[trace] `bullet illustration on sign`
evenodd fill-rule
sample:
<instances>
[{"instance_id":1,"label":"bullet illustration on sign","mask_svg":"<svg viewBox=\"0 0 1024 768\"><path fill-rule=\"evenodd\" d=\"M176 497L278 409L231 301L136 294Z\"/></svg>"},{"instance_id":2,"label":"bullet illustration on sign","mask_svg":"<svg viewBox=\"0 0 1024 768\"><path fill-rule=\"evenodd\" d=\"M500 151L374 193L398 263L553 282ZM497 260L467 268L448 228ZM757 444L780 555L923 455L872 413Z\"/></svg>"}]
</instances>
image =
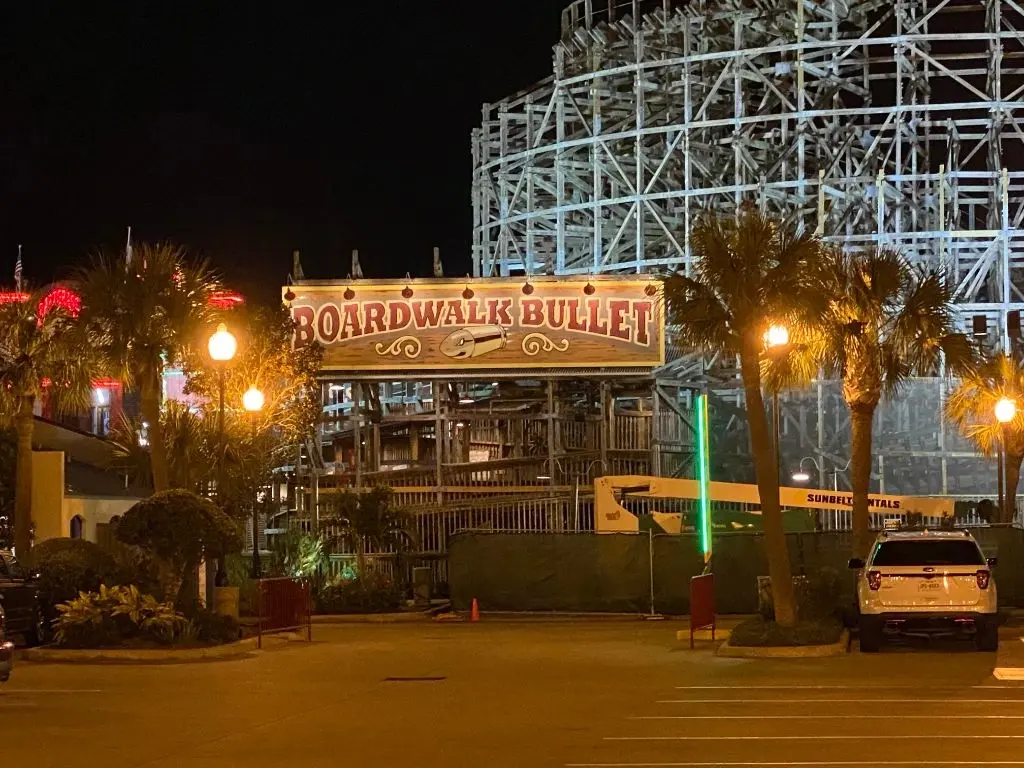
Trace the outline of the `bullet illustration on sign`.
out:
<instances>
[{"instance_id":1,"label":"bullet illustration on sign","mask_svg":"<svg viewBox=\"0 0 1024 768\"><path fill-rule=\"evenodd\" d=\"M507 334L503 327L496 325L482 325L462 328L449 334L440 344L440 351L449 358L460 360L480 357L489 353L503 349L507 342Z\"/></svg>"}]
</instances>

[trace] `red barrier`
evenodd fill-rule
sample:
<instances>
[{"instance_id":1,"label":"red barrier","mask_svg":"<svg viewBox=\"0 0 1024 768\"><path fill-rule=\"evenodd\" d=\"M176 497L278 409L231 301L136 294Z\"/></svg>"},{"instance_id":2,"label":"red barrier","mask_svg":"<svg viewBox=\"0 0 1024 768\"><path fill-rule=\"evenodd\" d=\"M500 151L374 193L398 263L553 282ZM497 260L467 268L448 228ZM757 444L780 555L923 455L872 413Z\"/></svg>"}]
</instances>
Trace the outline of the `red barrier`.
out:
<instances>
[{"instance_id":1,"label":"red barrier","mask_svg":"<svg viewBox=\"0 0 1024 768\"><path fill-rule=\"evenodd\" d=\"M307 641L311 641L311 598L309 581L284 577L258 580L258 648L262 648L262 635L305 629Z\"/></svg>"},{"instance_id":2,"label":"red barrier","mask_svg":"<svg viewBox=\"0 0 1024 768\"><path fill-rule=\"evenodd\" d=\"M690 647L694 649L694 634L696 630L710 628L712 640L715 640L716 616L716 609L713 573L692 577L690 585Z\"/></svg>"}]
</instances>

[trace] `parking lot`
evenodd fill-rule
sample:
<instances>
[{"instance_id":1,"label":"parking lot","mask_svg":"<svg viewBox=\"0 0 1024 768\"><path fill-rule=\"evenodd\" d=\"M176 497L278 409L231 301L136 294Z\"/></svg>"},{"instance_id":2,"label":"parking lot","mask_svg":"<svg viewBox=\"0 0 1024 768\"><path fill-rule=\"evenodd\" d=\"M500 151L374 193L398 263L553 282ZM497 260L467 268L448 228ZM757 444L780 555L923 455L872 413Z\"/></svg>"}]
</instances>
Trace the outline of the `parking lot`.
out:
<instances>
[{"instance_id":1,"label":"parking lot","mask_svg":"<svg viewBox=\"0 0 1024 768\"><path fill-rule=\"evenodd\" d=\"M240 660L181 665L82 665L22 664L0 692L0 746L6 764L42 766L338 766L894 766L899 765L1024 766L1024 683L1000 682L991 676L997 657L962 646L888 648L884 653L813 660L731 660L716 658L707 647L691 652L675 640L675 622L485 622L478 624L361 625L317 627L313 646L292 643ZM1006 637L1007 654L1024 644Z\"/></svg>"}]
</instances>

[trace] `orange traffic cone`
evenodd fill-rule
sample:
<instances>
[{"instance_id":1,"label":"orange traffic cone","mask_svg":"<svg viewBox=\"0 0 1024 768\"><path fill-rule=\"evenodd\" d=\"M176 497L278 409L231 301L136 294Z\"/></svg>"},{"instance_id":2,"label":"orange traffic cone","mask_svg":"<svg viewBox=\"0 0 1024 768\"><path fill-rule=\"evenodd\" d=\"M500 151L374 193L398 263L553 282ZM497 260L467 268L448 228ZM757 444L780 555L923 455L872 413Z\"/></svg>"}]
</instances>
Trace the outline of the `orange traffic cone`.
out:
<instances>
[{"instance_id":1,"label":"orange traffic cone","mask_svg":"<svg viewBox=\"0 0 1024 768\"><path fill-rule=\"evenodd\" d=\"M476 598L473 598L471 606L471 617L470 615L471 622L478 622L480 618L479 606Z\"/></svg>"}]
</instances>

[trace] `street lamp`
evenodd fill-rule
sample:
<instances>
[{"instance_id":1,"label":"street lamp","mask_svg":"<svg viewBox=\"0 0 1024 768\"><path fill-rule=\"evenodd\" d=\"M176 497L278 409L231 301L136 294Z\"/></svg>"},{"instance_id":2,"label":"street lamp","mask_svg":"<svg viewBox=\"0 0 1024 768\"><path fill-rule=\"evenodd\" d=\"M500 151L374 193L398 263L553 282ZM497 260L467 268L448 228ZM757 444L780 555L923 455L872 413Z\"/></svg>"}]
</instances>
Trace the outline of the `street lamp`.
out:
<instances>
[{"instance_id":1,"label":"street lamp","mask_svg":"<svg viewBox=\"0 0 1024 768\"><path fill-rule=\"evenodd\" d=\"M217 490L218 499L223 507L223 464L225 449L225 434L224 427L225 405L225 370L228 363L234 358L237 351L237 343L235 338L228 330L224 323L220 323L215 331L208 340L208 352L215 365L218 375L218 389L219 397L218 422ZM224 568L223 558L219 558L216 580L217 584L227 578Z\"/></svg>"},{"instance_id":2,"label":"street lamp","mask_svg":"<svg viewBox=\"0 0 1024 768\"><path fill-rule=\"evenodd\" d=\"M1015 500L1010 489L1006 486L1004 494L1004 478L1008 477L1006 470L1009 423L1016 417L1017 409L1015 401L1004 396L996 404L994 410L996 419L1001 426L1000 431L1000 455L998 461L998 481L1000 501L1002 506L1002 518L1008 522L1012 522L1014 515Z\"/></svg>"},{"instance_id":3,"label":"street lamp","mask_svg":"<svg viewBox=\"0 0 1024 768\"><path fill-rule=\"evenodd\" d=\"M804 470L804 462L810 461L820 473L824 472L823 467L819 460L811 456L801 458L798 471L792 474L792 480L799 483L809 482L811 478L810 474ZM833 476L833 489L838 492L838 474L847 470L852 462L851 458L843 468L839 468L837 464L834 464L832 472ZM820 461L825 461L822 456Z\"/></svg>"},{"instance_id":4,"label":"street lamp","mask_svg":"<svg viewBox=\"0 0 1024 768\"><path fill-rule=\"evenodd\" d=\"M765 333L764 340L769 354L776 355L785 352L789 345L790 338L788 328L783 325L771 325ZM781 430L778 386L772 390L772 413L774 448L777 479L777 484L781 485L781 466L780 435Z\"/></svg>"},{"instance_id":5,"label":"street lamp","mask_svg":"<svg viewBox=\"0 0 1024 768\"><path fill-rule=\"evenodd\" d=\"M265 401L263 393L256 387L252 386L242 395L243 408L252 415L252 434L254 453L257 435L258 414L263 408ZM259 549L258 514L258 488L254 488L252 523L253 548L252 555L252 578L259 579L262 574Z\"/></svg>"}]
</instances>

